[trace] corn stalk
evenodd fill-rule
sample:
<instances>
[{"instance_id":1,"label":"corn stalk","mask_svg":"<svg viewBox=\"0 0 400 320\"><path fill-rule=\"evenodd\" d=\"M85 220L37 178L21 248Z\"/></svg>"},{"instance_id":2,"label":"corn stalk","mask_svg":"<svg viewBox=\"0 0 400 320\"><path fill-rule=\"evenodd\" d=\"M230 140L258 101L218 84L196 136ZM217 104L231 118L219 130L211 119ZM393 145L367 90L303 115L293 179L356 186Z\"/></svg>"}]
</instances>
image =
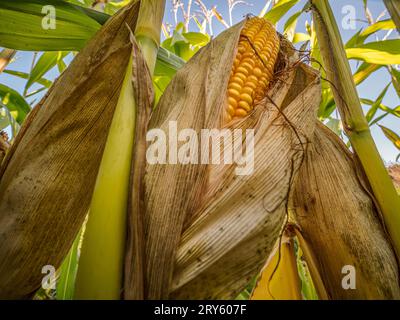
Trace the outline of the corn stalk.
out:
<instances>
[{"instance_id":1,"label":"corn stalk","mask_svg":"<svg viewBox=\"0 0 400 320\"><path fill-rule=\"evenodd\" d=\"M340 113L344 129L357 156L356 162L360 162L365 172L381 212L387 229L391 237L398 258L400 258L400 199L387 172L384 164L377 149L362 109L346 55L340 34L331 9L327 0L310 0L311 4L318 41L320 45L322 58L326 69L326 75L333 92L336 104Z\"/></svg>"},{"instance_id":2,"label":"corn stalk","mask_svg":"<svg viewBox=\"0 0 400 320\"><path fill-rule=\"evenodd\" d=\"M141 3L137 25L135 31L135 36L144 57L147 63L150 73L153 74L157 58L157 55L160 43L160 36L165 6L165 0L160 1L158 0L146 0Z\"/></svg>"},{"instance_id":3,"label":"corn stalk","mask_svg":"<svg viewBox=\"0 0 400 320\"><path fill-rule=\"evenodd\" d=\"M109 133L92 200L86 232L82 247L82 254L78 271L76 298L119 299L123 290L123 278L129 288L124 292L125 298L134 299L143 298L143 244L140 198L142 192L141 183L143 179L143 171L139 163L144 164L143 141L153 96L150 75L154 70L159 46L161 26L165 2L153 1L141 1L138 19L135 30L136 38L132 37L133 52L127 69L123 86L120 93L120 97ZM126 258L125 277L123 277L124 264ZM128 228L128 241L126 244L127 228ZM147 66L143 63L143 59L147 61ZM137 39L141 51L136 44Z\"/></svg>"}]
</instances>

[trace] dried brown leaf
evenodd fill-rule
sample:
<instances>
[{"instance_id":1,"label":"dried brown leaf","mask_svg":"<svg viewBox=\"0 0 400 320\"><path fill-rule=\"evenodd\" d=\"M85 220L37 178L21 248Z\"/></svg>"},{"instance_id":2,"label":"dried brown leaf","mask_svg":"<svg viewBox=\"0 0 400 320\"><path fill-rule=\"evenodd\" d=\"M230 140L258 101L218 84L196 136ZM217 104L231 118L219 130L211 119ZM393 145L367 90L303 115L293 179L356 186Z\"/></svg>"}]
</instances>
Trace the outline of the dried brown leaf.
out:
<instances>
[{"instance_id":1,"label":"dried brown leaf","mask_svg":"<svg viewBox=\"0 0 400 320\"><path fill-rule=\"evenodd\" d=\"M297 221L304 237L312 249L316 257L318 268L330 297L334 299L400 299L398 266L394 252L380 221L379 215L375 208L365 177L359 175L354 165L353 156L339 138L327 128L319 123L315 131L313 142L309 147L304 165L300 171L298 182L294 197L294 205ZM347 290L342 287L342 279L346 276L342 272L342 268L347 265L354 266L356 274L356 288Z\"/></svg>"},{"instance_id":2,"label":"dried brown leaf","mask_svg":"<svg viewBox=\"0 0 400 320\"><path fill-rule=\"evenodd\" d=\"M0 194L0 298L22 298L30 295L39 287L43 277L42 268L46 265L52 265L57 268L68 251L83 222L88 209L109 127L132 49L129 39L128 24L131 29L135 28L139 3L133 3L108 21L56 82L42 101L31 113L6 158L1 171Z\"/></svg>"}]
</instances>

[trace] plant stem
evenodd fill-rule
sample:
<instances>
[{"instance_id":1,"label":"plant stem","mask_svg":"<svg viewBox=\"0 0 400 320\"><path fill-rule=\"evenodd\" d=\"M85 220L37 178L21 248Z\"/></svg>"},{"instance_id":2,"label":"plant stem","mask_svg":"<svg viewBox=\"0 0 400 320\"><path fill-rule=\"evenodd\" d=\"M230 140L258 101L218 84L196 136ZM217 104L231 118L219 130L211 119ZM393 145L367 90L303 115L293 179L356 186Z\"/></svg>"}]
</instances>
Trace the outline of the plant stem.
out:
<instances>
[{"instance_id":1,"label":"plant stem","mask_svg":"<svg viewBox=\"0 0 400 320\"><path fill-rule=\"evenodd\" d=\"M388 231L398 258L400 258L400 198L397 193L390 178L373 139L367 122L363 112L343 45L339 30L331 9L327 0L310 0L313 12L313 19L315 24L318 41L320 45L322 58L326 69L326 76L332 88L336 104L340 113L345 131L368 179L374 195L383 217L384 222Z\"/></svg>"},{"instance_id":2,"label":"plant stem","mask_svg":"<svg viewBox=\"0 0 400 320\"><path fill-rule=\"evenodd\" d=\"M76 283L75 299L120 299L121 294L124 256L126 232L126 217L128 196L129 176L131 163L133 140L135 125L135 112L136 108L132 83L132 58L130 58L125 77L123 82L119 99L115 110L99 170L90 208L89 215L83 242Z\"/></svg>"},{"instance_id":3,"label":"plant stem","mask_svg":"<svg viewBox=\"0 0 400 320\"><path fill-rule=\"evenodd\" d=\"M135 36L140 48L149 68L151 74L153 74L156 62L160 41L160 37L165 7L165 0L147 0L141 2L138 20L135 31Z\"/></svg>"}]
</instances>

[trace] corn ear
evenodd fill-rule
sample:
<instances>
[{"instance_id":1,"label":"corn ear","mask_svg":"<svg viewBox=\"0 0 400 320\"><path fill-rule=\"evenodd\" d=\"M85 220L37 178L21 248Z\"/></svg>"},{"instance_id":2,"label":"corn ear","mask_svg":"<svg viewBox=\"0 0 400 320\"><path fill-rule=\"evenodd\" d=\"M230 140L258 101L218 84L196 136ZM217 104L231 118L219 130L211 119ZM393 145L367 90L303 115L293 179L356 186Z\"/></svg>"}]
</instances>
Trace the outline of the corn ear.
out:
<instances>
[{"instance_id":1,"label":"corn ear","mask_svg":"<svg viewBox=\"0 0 400 320\"><path fill-rule=\"evenodd\" d=\"M375 207L368 184L365 178L354 165L354 155L350 153L340 138L322 124L318 123L303 166L300 172L294 195L294 206L296 214L296 220L300 228L301 234L297 233L302 249L305 253L308 247L315 257L309 265L316 264L316 268L319 272L329 297L333 299L399 299L400 293L398 267L395 254L379 218L379 214ZM353 266L355 271L355 289L347 289L342 285L346 275L343 271L345 266ZM319 284L313 273L311 268L314 283Z\"/></svg>"},{"instance_id":2,"label":"corn ear","mask_svg":"<svg viewBox=\"0 0 400 320\"><path fill-rule=\"evenodd\" d=\"M0 240L0 298L21 298L30 296L39 287L43 277L42 268L48 264L58 268L71 246L81 227L88 210L108 132L114 112L131 52L127 24L134 30L139 7L137 3L132 3L106 23L106 24L77 56L68 68L54 84L47 95L29 114L15 141L3 162L0 174Z\"/></svg>"},{"instance_id":3,"label":"corn ear","mask_svg":"<svg viewBox=\"0 0 400 320\"><path fill-rule=\"evenodd\" d=\"M166 90L152 116L149 128L159 128L168 133L169 120L177 121L177 130L192 128L198 132L204 128L255 129L255 172L248 176L238 176L234 173L235 165L197 165L187 164L147 165L145 180L147 204L145 222L146 238L146 275L148 298L200 299L233 298L243 289L251 278L258 274L272 250L281 229L286 212L285 205L291 183L301 162L302 149L292 147L304 142L314 129L314 119L320 96L319 78L316 72L301 64L299 68L290 68L298 60L289 49L282 54L288 68L283 81L275 81L268 94L273 103L266 97L254 109L249 115L227 126L222 122L226 96L220 92L226 92L243 22L224 32L196 54L176 75ZM286 121L290 121L299 133L299 139ZM296 80L293 86L299 91L292 95L292 84ZM277 158L268 157L269 153L277 154ZM252 220L247 216L252 211ZM285 112L284 118L280 110Z\"/></svg>"},{"instance_id":4,"label":"corn ear","mask_svg":"<svg viewBox=\"0 0 400 320\"><path fill-rule=\"evenodd\" d=\"M296 255L294 248L294 242L293 238L283 238L281 241L281 246L276 248L274 252L271 255L251 296L251 300L302 300L301 287L299 275L297 269Z\"/></svg>"}]
</instances>

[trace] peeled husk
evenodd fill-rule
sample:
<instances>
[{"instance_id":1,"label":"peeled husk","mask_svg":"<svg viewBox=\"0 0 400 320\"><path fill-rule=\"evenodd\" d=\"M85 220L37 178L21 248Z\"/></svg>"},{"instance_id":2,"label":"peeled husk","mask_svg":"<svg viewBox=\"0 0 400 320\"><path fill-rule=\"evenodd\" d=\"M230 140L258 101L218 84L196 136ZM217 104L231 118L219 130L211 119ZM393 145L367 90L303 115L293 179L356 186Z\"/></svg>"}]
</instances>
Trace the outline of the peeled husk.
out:
<instances>
[{"instance_id":1,"label":"peeled husk","mask_svg":"<svg viewBox=\"0 0 400 320\"><path fill-rule=\"evenodd\" d=\"M398 266L394 252L389 239L382 225L379 212L377 211L366 179L355 166L354 156L337 136L322 124L318 122L312 142L308 149L304 164L300 170L298 182L295 189L293 202L297 220L301 233L313 252L323 282L330 298L335 299L400 299L400 294ZM346 274L342 274L342 268L347 265L355 266L356 275L356 289L343 290L342 279Z\"/></svg>"},{"instance_id":2,"label":"peeled husk","mask_svg":"<svg viewBox=\"0 0 400 320\"><path fill-rule=\"evenodd\" d=\"M135 28L140 3L136 2L131 4L111 19L106 24L77 56L66 71L62 74L39 104L30 113L3 164L0 175L0 298L22 298L31 296L40 285L43 277L42 267L46 265L59 266L72 244L82 224L87 213L108 131L132 50L132 46L129 40L130 30Z\"/></svg>"},{"instance_id":3,"label":"peeled husk","mask_svg":"<svg viewBox=\"0 0 400 320\"><path fill-rule=\"evenodd\" d=\"M282 51L278 67L284 65L284 70L265 98L248 117L224 127L229 128L255 128L255 165L253 174L246 176L238 176L234 173L235 165L161 164L153 165L147 164L145 179L145 196L146 210L144 219L146 268L145 279L147 299L171 298L176 299L212 299L233 298L262 267L277 240L285 218L288 195L302 160L307 141L312 135L315 125L315 119L320 97L319 75L313 70L302 64L294 64L299 60L290 46L283 40ZM243 22L224 32L197 53L176 75L165 92L151 117L149 129L160 128L168 134L169 121L176 120L178 129L193 128L198 134L201 128L221 128L228 81ZM295 87L296 95L290 93Z\"/></svg>"}]
</instances>

